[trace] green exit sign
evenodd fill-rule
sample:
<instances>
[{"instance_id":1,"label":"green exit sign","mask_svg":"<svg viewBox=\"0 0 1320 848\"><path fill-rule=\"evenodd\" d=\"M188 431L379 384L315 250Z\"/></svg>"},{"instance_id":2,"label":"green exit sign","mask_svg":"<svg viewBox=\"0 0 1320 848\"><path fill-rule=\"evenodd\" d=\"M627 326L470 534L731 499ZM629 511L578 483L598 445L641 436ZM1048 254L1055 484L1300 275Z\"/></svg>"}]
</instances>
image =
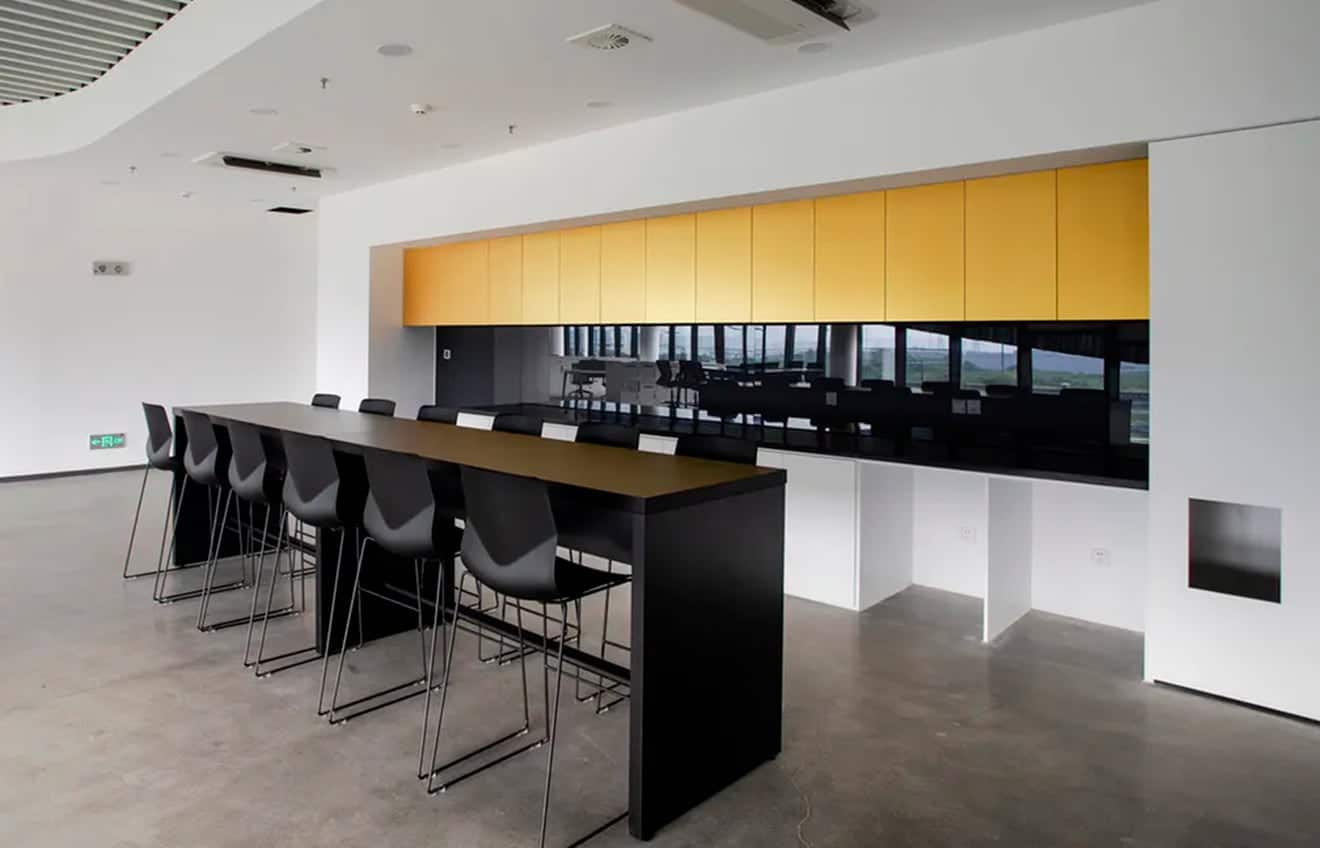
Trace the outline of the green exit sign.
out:
<instances>
[{"instance_id":1,"label":"green exit sign","mask_svg":"<svg viewBox=\"0 0 1320 848\"><path fill-rule=\"evenodd\" d=\"M109 434L94 434L89 437L89 445L91 450L112 449L125 447L126 442L124 433L111 433Z\"/></svg>"}]
</instances>

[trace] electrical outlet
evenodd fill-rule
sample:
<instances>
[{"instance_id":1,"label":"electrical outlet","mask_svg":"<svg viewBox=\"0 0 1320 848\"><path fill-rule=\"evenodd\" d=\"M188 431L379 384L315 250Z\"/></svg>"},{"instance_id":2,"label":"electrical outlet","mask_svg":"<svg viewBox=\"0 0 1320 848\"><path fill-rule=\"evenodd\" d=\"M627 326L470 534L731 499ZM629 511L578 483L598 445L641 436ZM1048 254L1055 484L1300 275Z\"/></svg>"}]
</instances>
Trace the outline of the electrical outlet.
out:
<instances>
[{"instance_id":1,"label":"electrical outlet","mask_svg":"<svg viewBox=\"0 0 1320 848\"><path fill-rule=\"evenodd\" d=\"M965 542L970 543L974 543L977 537L976 528L969 526L963 526L960 531L960 538Z\"/></svg>"},{"instance_id":2,"label":"electrical outlet","mask_svg":"<svg viewBox=\"0 0 1320 848\"><path fill-rule=\"evenodd\" d=\"M1099 547L1091 549L1091 564L1097 567L1108 567L1110 563L1110 553L1108 549Z\"/></svg>"},{"instance_id":3,"label":"electrical outlet","mask_svg":"<svg viewBox=\"0 0 1320 848\"><path fill-rule=\"evenodd\" d=\"M447 361L451 360L452 356L451 348L446 348L442 350L442 356L443 360Z\"/></svg>"}]
</instances>

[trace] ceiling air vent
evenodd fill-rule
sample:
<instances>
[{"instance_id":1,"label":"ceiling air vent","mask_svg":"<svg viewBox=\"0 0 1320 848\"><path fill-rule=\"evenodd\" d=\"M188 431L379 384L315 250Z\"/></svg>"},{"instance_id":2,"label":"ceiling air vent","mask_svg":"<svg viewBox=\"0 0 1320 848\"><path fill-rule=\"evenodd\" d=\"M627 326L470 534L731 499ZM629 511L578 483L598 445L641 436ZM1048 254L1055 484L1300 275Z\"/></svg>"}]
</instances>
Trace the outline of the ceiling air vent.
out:
<instances>
[{"instance_id":1,"label":"ceiling air vent","mask_svg":"<svg viewBox=\"0 0 1320 848\"><path fill-rule=\"evenodd\" d=\"M271 213L294 215L300 215L310 213L313 209L287 206L275 206L266 210Z\"/></svg>"},{"instance_id":2,"label":"ceiling air vent","mask_svg":"<svg viewBox=\"0 0 1320 848\"><path fill-rule=\"evenodd\" d=\"M229 169L252 171L286 177L291 176L318 179L332 170L292 163L266 160L233 154L218 153L209 153L195 159L193 163Z\"/></svg>"},{"instance_id":3,"label":"ceiling air vent","mask_svg":"<svg viewBox=\"0 0 1320 848\"><path fill-rule=\"evenodd\" d=\"M611 24L592 29L567 39L567 43L594 50L611 51L619 50L627 47L652 42L651 37L617 24Z\"/></svg>"},{"instance_id":4,"label":"ceiling air vent","mask_svg":"<svg viewBox=\"0 0 1320 848\"><path fill-rule=\"evenodd\" d=\"M791 44L850 31L850 25L875 17L858 0L675 0L675 2L721 21L741 31L772 44Z\"/></svg>"}]
</instances>

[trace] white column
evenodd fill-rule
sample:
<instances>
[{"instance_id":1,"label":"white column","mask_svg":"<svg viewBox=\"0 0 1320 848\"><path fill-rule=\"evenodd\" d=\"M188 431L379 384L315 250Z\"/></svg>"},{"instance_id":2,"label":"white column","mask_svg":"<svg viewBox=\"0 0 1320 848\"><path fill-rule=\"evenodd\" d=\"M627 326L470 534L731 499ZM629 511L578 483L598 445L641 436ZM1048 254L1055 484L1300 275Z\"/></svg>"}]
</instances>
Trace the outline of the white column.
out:
<instances>
[{"instance_id":1,"label":"white column","mask_svg":"<svg viewBox=\"0 0 1320 848\"><path fill-rule=\"evenodd\" d=\"M641 326L640 330L639 347L639 359L647 361L654 361L660 359L661 341L665 328L658 326Z\"/></svg>"},{"instance_id":2,"label":"white column","mask_svg":"<svg viewBox=\"0 0 1320 848\"><path fill-rule=\"evenodd\" d=\"M859 326L855 324L831 324L828 329L829 351L827 366L827 376L843 378L846 385L852 386L857 385L858 379L857 367L859 334Z\"/></svg>"}]
</instances>

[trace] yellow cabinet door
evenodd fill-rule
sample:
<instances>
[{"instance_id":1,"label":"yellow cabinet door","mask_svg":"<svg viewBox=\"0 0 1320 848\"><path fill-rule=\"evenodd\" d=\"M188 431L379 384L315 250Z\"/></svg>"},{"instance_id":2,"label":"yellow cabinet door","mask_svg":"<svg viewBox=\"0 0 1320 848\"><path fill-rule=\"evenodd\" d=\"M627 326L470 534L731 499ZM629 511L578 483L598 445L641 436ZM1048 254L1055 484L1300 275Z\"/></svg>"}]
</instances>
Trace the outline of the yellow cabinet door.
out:
<instances>
[{"instance_id":1,"label":"yellow cabinet door","mask_svg":"<svg viewBox=\"0 0 1320 848\"><path fill-rule=\"evenodd\" d=\"M560 247L560 322L567 324L599 324L601 311L601 228L594 226L561 231Z\"/></svg>"},{"instance_id":2,"label":"yellow cabinet door","mask_svg":"<svg viewBox=\"0 0 1320 848\"><path fill-rule=\"evenodd\" d=\"M823 322L885 321L885 225L886 203L884 191L817 198L815 212L815 320Z\"/></svg>"},{"instance_id":3,"label":"yellow cabinet door","mask_svg":"<svg viewBox=\"0 0 1320 848\"><path fill-rule=\"evenodd\" d=\"M751 319L751 208L745 207L699 213L696 217L696 321L704 323L742 323Z\"/></svg>"},{"instance_id":4,"label":"yellow cabinet door","mask_svg":"<svg viewBox=\"0 0 1320 848\"><path fill-rule=\"evenodd\" d=\"M600 242L600 321L606 324L643 324L646 319L646 221L638 220L605 225L601 227Z\"/></svg>"},{"instance_id":5,"label":"yellow cabinet door","mask_svg":"<svg viewBox=\"0 0 1320 848\"><path fill-rule=\"evenodd\" d=\"M810 322L814 320L814 200L803 200L757 206L753 208L752 243L752 312L754 322Z\"/></svg>"},{"instance_id":6,"label":"yellow cabinet door","mask_svg":"<svg viewBox=\"0 0 1320 848\"><path fill-rule=\"evenodd\" d=\"M523 248L521 235L490 240L489 247L490 311L490 323L499 326L522 324L523 306Z\"/></svg>"},{"instance_id":7,"label":"yellow cabinet door","mask_svg":"<svg viewBox=\"0 0 1320 848\"><path fill-rule=\"evenodd\" d=\"M964 319L964 185L961 181L891 190L886 195L886 321L955 321Z\"/></svg>"},{"instance_id":8,"label":"yellow cabinet door","mask_svg":"<svg viewBox=\"0 0 1320 848\"><path fill-rule=\"evenodd\" d=\"M646 220L646 323L693 323L695 319L695 215L688 214Z\"/></svg>"},{"instance_id":9,"label":"yellow cabinet door","mask_svg":"<svg viewBox=\"0 0 1320 848\"><path fill-rule=\"evenodd\" d=\"M966 186L966 319L977 321L1053 320L1057 317L1056 176L1053 170L967 181Z\"/></svg>"},{"instance_id":10,"label":"yellow cabinet door","mask_svg":"<svg viewBox=\"0 0 1320 848\"><path fill-rule=\"evenodd\" d=\"M486 323L489 317L488 286L488 241L447 244L426 248L405 249L404 254L404 324L412 326L443 325L477 325Z\"/></svg>"},{"instance_id":11,"label":"yellow cabinet door","mask_svg":"<svg viewBox=\"0 0 1320 848\"><path fill-rule=\"evenodd\" d=\"M1058 170L1058 319L1063 320L1149 319L1149 258L1148 163L1145 159Z\"/></svg>"},{"instance_id":12,"label":"yellow cabinet door","mask_svg":"<svg viewBox=\"0 0 1320 848\"><path fill-rule=\"evenodd\" d=\"M522 323L527 324L559 324L560 290L560 232L546 232L523 236L523 308Z\"/></svg>"}]
</instances>

